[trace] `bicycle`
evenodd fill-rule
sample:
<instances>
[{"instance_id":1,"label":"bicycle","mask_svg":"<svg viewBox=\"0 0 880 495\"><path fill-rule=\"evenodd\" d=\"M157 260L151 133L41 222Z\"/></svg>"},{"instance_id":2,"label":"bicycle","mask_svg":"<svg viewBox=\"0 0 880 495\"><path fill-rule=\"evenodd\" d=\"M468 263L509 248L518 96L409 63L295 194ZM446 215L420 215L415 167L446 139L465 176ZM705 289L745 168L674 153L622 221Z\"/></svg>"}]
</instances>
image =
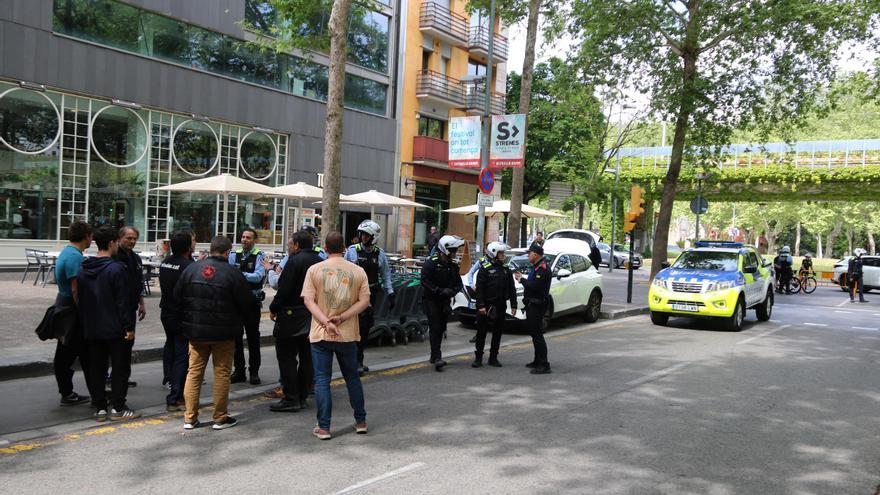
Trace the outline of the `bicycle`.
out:
<instances>
[{"instance_id":1,"label":"bicycle","mask_svg":"<svg viewBox=\"0 0 880 495\"><path fill-rule=\"evenodd\" d=\"M807 294L811 294L816 290L818 283L814 273L812 272L800 272L797 277L792 277L789 283L789 290L791 294L796 294L800 292Z\"/></svg>"}]
</instances>

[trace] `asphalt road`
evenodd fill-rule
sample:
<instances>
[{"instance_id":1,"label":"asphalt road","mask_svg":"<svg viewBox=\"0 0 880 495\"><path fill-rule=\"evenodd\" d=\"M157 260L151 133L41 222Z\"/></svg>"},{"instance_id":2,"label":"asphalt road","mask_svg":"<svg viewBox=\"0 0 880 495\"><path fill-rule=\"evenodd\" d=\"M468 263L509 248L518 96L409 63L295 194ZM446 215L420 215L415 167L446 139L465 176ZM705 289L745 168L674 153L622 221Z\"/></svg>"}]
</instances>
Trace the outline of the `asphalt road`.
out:
<instances>
[{"instance_id":1,"label":"asphalt road","mask_svg":"<svg viewBox=\"0 0 880 495\"><path fill-rule=\"evenodd\" d=\"M370 434L354 435L344 387L335 387L334 439L323 443L310 435L315 410L288 415L267 412L268 401L253 398L234 401L232 409L242 422L237 428L218 432L204 428L183 434L181 417L161 415L128 424L95 427L0 448L0 468L6 493L208 492L367 493L750 493L874 493L880 481L880 442L875 435L880 422L877 362L880 358L880 304L849 305L844 294L827 289L812 296L782 296L770 322L758 324L751 313L741 333L718 332L710 322L673 318L669 327L654 327L645 316L590 325L571 325L549 338L553 375L533 376L521 366L532 358L529 344L511 345L502 351L503 368L470 369L467 355L453 360L447 372L437 373L422 363L375 373L365 381Z\"/></svg>"}]
</instances>

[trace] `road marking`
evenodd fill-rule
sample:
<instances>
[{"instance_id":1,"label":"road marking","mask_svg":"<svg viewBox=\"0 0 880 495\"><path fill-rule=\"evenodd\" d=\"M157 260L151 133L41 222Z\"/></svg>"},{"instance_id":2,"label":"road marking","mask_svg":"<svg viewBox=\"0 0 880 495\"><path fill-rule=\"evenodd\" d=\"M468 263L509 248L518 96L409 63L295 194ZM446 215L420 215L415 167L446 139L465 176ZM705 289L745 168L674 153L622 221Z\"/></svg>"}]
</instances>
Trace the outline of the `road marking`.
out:
<instances>
[{"instance_id":1,"label":"road marking","mask_svg":"<svg viewBox=\"0 0 880 495\"><path fill-rule=\"evenodd\" d=\"M849 301L851 300L844 300L844 301L837 305L836 306L836 307L840 307L845 305L851 302Z\"/></svg>"},{"instance_id":2,"label":"road marking","mask_svg":"<svg viewBox=\"0 0 880 495\"><path fill-rule=\"evenodd\" d=\"M654 372L626 383L626 387L632 387L646 383L673 373L691 364L690 362L683 362Z\"/></svg>"},{"instance_id":3,"label":"road marking","mask_svg":"<svg viewBox=\"0 0 880 495\"><path fill-rule=\"evenodd\" d=\"M806 322L802 325L809 326L822 327L826 327L829 325L825 324L815 323L810 322Z\"/></svg>"},{"instance_id":4,"label":"road marking","mask_svg":"<svg viewBox=\"0 0 880 495\"><path fill-rule=\"evenodd\" d=\"M845 314L852 314L852 312L851 311L835 310L834 313Z\"/></svg>"},{"instance_id":5,"label":"road marking","mask_svg":"<svg viewBox=\"0 0 880 495\"><path fill-rule=\"evenodd\" d=\"M357 492L358 491L369 486L383 482L392 478L406 474L423 468L427 466L425 463L417 462L385 473L381 475L355 484L335 493L335 495L343 495Z\"/></svg>"},{"instance_id":6,"label":"road marking","mask_svg":"<svg viewBox=\"0 0 880 495\"><path fill-rule=\"evenodd\" d=\"M852 328L858 330L859 330L880 331L880 328L865 327L855 326L854 326L850 328Z\"/></svg>"},{"instance_id":7,"label":"road marking","mask_svg":"<svg viewBox=\"0 0 880 495\"><path fill-rule=\"evenodd\" d=\"M791 326L792 325L784 325L773 329L772 329L752 337L743 340L735 343L735 345L741 345L772 334L782 330Z\"/></svg>"},{"instance_id":8,"label":"road marking","mask_svg":"<svg viewBox=\"0 0 880 495\"><path fill-rule=\"evenodd\" d=\"M770 322L775 323L781 323L781 321L779 320L774 320L773 319L769 320Z\"/></svg>"}]
</instances>

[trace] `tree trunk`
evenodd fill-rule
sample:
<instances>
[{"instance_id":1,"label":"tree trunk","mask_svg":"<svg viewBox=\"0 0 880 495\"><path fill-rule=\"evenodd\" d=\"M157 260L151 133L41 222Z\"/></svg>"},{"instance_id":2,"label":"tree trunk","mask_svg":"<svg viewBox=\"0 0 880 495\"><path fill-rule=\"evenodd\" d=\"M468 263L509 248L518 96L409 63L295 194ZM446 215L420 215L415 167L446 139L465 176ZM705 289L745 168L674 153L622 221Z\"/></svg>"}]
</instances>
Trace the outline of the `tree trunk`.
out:
<instances>
[{"instance_id":1,"label":"tree trunk","mask_svg":"<svg viewBox=\"0 0 880 495\"><path fill-rule=\"evenodd\" d=\"M577 228L579 229L583 229L584 222L584 218L585 202L581 201L580 203L579 201L577 207L578 211L578 215Z\"/></svg>"},{"instance_id":2,"label":"tree trunk","mask_svg":"<svg viewBox=\"0 0 880 495\"><path fill-rule=\"evenodd\" d=\"M876 255L876 245L874 236L872 231L870 229L866 231L869 249L869 253L873 256Z\"/></svg>"},{"instance_id":3,"label":"tree trunk","mask_svg":"<svg viewBox=\"0 0 880 495\"><path fill-rule=\"evenodd\" d=\"M846 254L852 255L853 251L853 241L854 233L852 228L848 228L845 233L847 239L848 249L848 253Z\"/></svg>"},{"instance_id":4,"label":"tree trunk","mask_svg":"<svg viewBox=\"0 0 880 495\"><path fill-rule=\"evenodd\" d=\"M821 259L824 258L823 248L822 243L822 237L821 233L817 233L816 235L817 243L817 250L816 254L817 258Z\"/></svg>"},{"instance_id":5,"label":"tree trunk","mask_svg":"<svg viewBox=\"0 0 880 495\"><path fill-rule=\"evenodd\" d=\"M341 191L341 159L344 105L345 68L347 57L347 42L348 20L353 0L334 0L329 22L330 40L328 94L326 109L324 164L324 180L322 208L322 224L321 235L323 240L329 232L340 231L339 218L339 198Z\"/></svg>"},{"instance_id":6,"label":"tree trunk","mask_svg":"<svg viewBox=\"0 0 880 495\"><path fill-rule=\"evenodd\" d=\"M827 257L833 258L834 246L834 242L837 236L840 234L841 228L839 223L834 225L834 226L827 236L826 248L827 250Z\"/></svg>"},{"instance_id":7,"label":"tree trunk","mask_svg":"<svg viewBox=\"0 0 880 495\"><path fill-rule=\"evenodd\" d=\"M801 234L801 223L799 220L796 224L796 233L795 244L793 254L794 256L798 256L800 254Z\"/></svg>"},{"instance_id":8,"label":"tree trunk","mask_svg":"<svg viewBox=\"0 0 880 495\"><path fill-rule=\"evenodd\" d=\"M698 91L696 87L698 48L700 29L698 14L700 3L695 1L687 3L688 13L688 20L684 42L681 49L682 67L682 82L679 103L676 118L669 167L664 180L659 212L652 250L653 259L663 261L667 260L667 246L677 183L681 170L688 126L690 116L694 109L695 101ZM652 280L661 268L661 263L652 263L650 276Z\"/></svg>"},{"instance_id":9,"label":"tree trunk","mask_svg":"<svg viewBox=\"0 0 880 495\"><path fill-rule=\"evenodd\" d=\"M529 0L529 8L526 45L521 78L520 95L518 113L528 115L530 104L532 83L535 61L536 44L538 27L540 0ZM519 227L522 216L521 211L522 205L525 167L513 169L510 214L508 220L510 236L507 244L514 247L520 246Z\"/></svg>"}]
</instances>

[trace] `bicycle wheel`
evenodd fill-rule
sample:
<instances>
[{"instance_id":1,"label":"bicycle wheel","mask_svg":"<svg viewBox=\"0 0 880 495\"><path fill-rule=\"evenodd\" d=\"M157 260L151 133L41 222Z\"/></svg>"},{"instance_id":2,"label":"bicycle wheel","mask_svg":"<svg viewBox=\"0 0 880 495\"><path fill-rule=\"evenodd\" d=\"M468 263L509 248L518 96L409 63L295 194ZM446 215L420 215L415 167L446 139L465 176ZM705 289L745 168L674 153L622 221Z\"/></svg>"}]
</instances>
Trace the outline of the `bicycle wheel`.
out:
<instances>
[{"instance_id":1,"label":"bicycle wheel","mask_svg":"<svg viewBox=\"0 0 880 495\"><path fill-rule=\"evenodd\" d=\"M792 294L796 294L800 291L801 287L800 279L796 278L792 278L789 282L789 293Z\"/></svg>"},{"instance_id":2,"label":"bicycle wheel","mask_svg":"<svg viewBox=\"0 0 880 495\"><path fill-rule=\"evenodd\" d=\"M810 294L814 292L817 287L817 279L811 275L810 277L806 277L801 285L801 290L806 294Z\"/></svg>"}]
</instances>

